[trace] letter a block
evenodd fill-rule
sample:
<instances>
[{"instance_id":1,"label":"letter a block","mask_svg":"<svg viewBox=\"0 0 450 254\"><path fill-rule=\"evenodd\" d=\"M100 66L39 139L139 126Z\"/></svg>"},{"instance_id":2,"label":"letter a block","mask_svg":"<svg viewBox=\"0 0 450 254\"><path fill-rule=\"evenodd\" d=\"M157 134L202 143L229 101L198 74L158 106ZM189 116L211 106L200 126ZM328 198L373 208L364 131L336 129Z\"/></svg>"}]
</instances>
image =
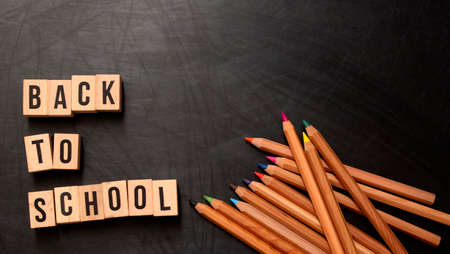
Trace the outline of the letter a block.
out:
<instances>
[{"instance_id":1,"label":"letter a block","mask_svg":"<svg viewBox=\"0 0 450 254\"><path fill-rule=\"evenodd\" d=\"M96 77L96 109L99 111L120 112L122 104L122 96L121 79L119 74L97 74Z\"/></svg>"},{"instance_id":2,"label":"letter a block","mask_svg":"<svg viewBox=\"0 0 450 254\"><path fill-rule=\"evenodd\" d=\"M80 151L81 147L80 142L80 134L63 134L57 133L54 134L53 157L53 169L74 170L78 170L80 167Z\"/></svg>"},{"instance_id":3,"label":"letter a block","mask_svg":"<svg viewBox=\"0 0 450 254\"><path fill-rule=\"evenodd\" d=\"M48 80L48 91L49 95L48 106L48 115L58 117L69 117L73 116L72 111L72 102L71 104L72 98L71 91L72 89L71 84L71 80Z\"/></svg>"},{"instance_id":4,"label":"letter a block","mask_svg":"<svg viewBox=\"0 0 450 254\"><path fill-rule=\"evenodd\" d=\"M28 195L29 212L30 220L30 228L36 228L51 227L56 226L55 217L54 207L53 190L46 190L48 191L29 192Z\"/></svg>"},{"instance_id":5,"label":"letter a block","mask_svg":"<svg viewBox=\"0 0 450 254\"><path fill-rule=\"evenodd\" d=\"M134 216L153 215L153 195L152 190L153 188L152 179L144 179L140 180L127 180L128 190L128 198L129 216Z\"/></svg>"},{"instance_id":6,"label":"letter a block","mask_svg":"<svg viewBox=\"0 0 450 254\"><path fill-rule=\"evenodd\" d=\"M92 185L87 185L79 186L80 200L80 208L81 222L97 220L104 220L103 198L102 189L102 184L94 184Z\"/></svg>"},{"instance_id":7,"label":"letter a block","mask_svg":"<svg viewBox=\"0 0 450 254\"><path fill-rule=\"evenodd\" d=\"M153 180L153 202L154 216L178 216L177 184L176 179L170 180Z\"/></svg>"},{"instance_id":8,"label":"letter a block","mask_svg":"<svg viewBox=\"0 0 450 254\"><path fill-rule=\"evenodd\" d=\"M96 91L95 86L95 75L73 75L72 78L72 111L74 112L87 113L96 112L96 102L95 95Z\"/></svg>"},{"instance_id":9,"label":"letter a block","mask_svg":"<svg viewBox=\"0 0 450 254\"><path fill-rule=\"evenodd\" d=\"M50 134L40 134L36 135L28 136L24 137L25 148L28 167L28 171L31 173L35 172L48 170L52 169L52 156L50 140Z\"/></svg>"},{"instance_id":10,"label":"letter a block","mask_svg":"<svg viewBox=\"0 0 450 254\"><path fill-rule=\"evenodd\" d=\"M103 199L105 219L106 218L124 217L128 216L128 202L127 187L127 183L126 179L121 181L117 181L107 182L102 183L103 189Z\"/></svg>"},{"instance_id":11,"label":"letter a block","mask_svg":"<svg viewBox=\"0 0 450 254\"><path fill-rule=\"evenodd\" d=\"M23 115L31 117L42 117L48 115L48 80L32 80L24 79L23 82Z\"/></svg>"},{"instance_id":12,"label":"letter a block","mask_svg":"<svg viewBox=\"0 0 450 254\"><path fill-rule=\"evenodd\" d=\"M76 223L81 221L80 216L80 207L79 190L79 186L70 186L66 187L58 187L54 188L55 207L56 221L57 224Z\"/></svg>"}]
</instances>

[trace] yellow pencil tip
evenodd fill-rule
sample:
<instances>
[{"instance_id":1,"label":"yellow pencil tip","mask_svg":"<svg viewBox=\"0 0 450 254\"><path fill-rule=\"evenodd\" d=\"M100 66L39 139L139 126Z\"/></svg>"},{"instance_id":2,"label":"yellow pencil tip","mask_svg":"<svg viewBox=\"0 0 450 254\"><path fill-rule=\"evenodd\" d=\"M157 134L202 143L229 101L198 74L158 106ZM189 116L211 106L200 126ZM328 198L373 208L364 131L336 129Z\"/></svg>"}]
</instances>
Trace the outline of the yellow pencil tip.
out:
<instances>
[{"instance_id":1,"label":"yellow pencil tip","mask_svg":"<svg viewBox=\"0 0 450 254\"><path fill-rule=\"evenodd\" d=\"M310 142L310 140L305 132L302 132L303 136L303 138L304 144L305 144L309 142Z\"/></svg>"}]
</instances>

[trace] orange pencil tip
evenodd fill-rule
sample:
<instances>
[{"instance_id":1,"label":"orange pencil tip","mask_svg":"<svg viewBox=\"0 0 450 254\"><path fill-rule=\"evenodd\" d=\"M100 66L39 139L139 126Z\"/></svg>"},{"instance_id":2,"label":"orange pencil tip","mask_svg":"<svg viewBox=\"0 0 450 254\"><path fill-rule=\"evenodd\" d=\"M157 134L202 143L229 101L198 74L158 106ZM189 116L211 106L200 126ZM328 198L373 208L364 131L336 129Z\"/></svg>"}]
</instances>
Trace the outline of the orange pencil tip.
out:
<instances>
[{"instance_id":1,"label":"orange pencil tip","mask_svg":"<svg viewBox=\"0 0 450 254\"><path fill-rule=\"evenodd\" d=\"M252 143L252 142L254 138L250 137L246 137L244 138L245 140L246 141L250 143Z\"/></svg>"}]
</instances>

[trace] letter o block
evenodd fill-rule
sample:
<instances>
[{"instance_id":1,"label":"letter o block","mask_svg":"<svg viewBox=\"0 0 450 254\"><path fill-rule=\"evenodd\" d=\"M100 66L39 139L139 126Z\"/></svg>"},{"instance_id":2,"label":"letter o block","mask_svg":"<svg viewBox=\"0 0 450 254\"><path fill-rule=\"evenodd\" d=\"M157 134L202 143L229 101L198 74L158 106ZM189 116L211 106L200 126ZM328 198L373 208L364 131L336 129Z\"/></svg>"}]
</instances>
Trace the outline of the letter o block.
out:
<instances>
[{"instance_id":1,"label":"letter o block","mask_svg":"<svg viewBox=\"0 0 450 254\"><path fill-rule=\"evenodd\" d=\"M89 113L96 112L96 100L95 96L96 92L95 85L95 75L72 75L72 111L82 113Z\"/></svg>"},{"instance_id":2,"label":"letter o block","mask_svg":"<svg viewBox=\"0 0 450 254\"><path fill-rule=\"evenodd\" d=\"M54 207L53 190L49 190L45 191L29 192L28 195L29 212L30 220L30 228L36 228L51 227L56 226Z\"/></svg>"},{"instance_id":3,"label":"letter o block","mask_svg":"<svg viewBox=\"0 0 450 254\"><path fill-rule=\"evenodd\" d=\"M154 216L178 216L178 208L177 183L175 179L169 180L153 180L153 202Z\"/></svg>"},{"instance_id":4,"label":"letter o block","mask_svg":"<svg viewBox=\"0 0 450 254\"><path fill-rule=\"evenodd\" d=\"M53 166L52 158L52 154L50 140L50 134L38 134L40 135L25 136L24 139L26 156L27 160L28 170L30 173L48 170L51 170Z\"/></svg>"},{"instance_id":5,"label":"letter o block","mask_svg":"<svg viewBox=\"0 0 450 254\"><path fill-rule=\"evenodd\" d=\"M34 80L24 79L23 82L23 115L30 117L42 117L47 116L48 112L48 80Z\"/></svg>"},{"instance_id":6,"label":"letter o block","mask_svg":"<svg viewBox=\"0 0 450 254\"><path fill-rule=\"evenodd\" d=\"M143 179L139 180L127 180L128 194L128 200L129 216L136 216L153 215L153 195L152 190L153 188L152 179Z\"/></svg>"},{"instance_id":7,"label":"letter o block","mask_svg":"<svg viewBox=\"0 0 450 254\"><path fill-rule=\"evenodd\" d=\"M122 180L118 181L106 182L102 183L103 189L103 204L104 208L105 218L125 217L129 215L128 208L127 180Z\"/></svg>"},{"instance_id":8,"label":"letter o block","mask_svg":"<svg viewBox=\"0 0 450 254\"><path fill-rule=\"evenodd\" d=\"M77 223L81 221L80 216L80 209L79 190L79 186L70 186L66 187L58 187L54 188L55 209L56 219L56 223L59 224L73 223Z\"/></svg>"},{"instance_id":9,"label":"letter o block","mask_svg":"<svg viewBox=\"0 0 450 254\"><path fill-rule=\"evenodd\" d=\"M68 134L54 133L53 158L53 169L72 170L78 170L80 167L80 158L81 144L80 139L81 139L79 134Z\"/></svg>"}]
</instances>

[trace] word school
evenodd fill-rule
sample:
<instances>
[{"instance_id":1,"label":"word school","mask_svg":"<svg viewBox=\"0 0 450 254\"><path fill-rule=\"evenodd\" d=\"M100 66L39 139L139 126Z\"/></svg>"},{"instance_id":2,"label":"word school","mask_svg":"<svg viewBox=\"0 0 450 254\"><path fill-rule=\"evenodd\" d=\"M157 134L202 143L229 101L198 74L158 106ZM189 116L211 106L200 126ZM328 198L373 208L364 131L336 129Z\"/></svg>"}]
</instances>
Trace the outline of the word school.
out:
<instances>
[{"instance_id":1,"label":"word school","mask_svg":"<svg viewBox=\"0 0 450 254\"><path fill-rule=\"evenodd\" d=\"M75 223L120 217L149 215L160 216L178 216L177 183L175 179L165 180L139 179L141 180L125 180L106 182L99 184L76 186L58 187L51 190L32 192L28 193L30 224L31 228L53 227L59 224Z\"/></svg>"},{"instance_id":2,"label":"word school","mask_svg":"<svg viewBox=\"0 0 450 254\"><path fill-rule=\"evenodd\" d=\"M96 75L72 75L72 80L56 80L36 79L38 80L26 79L23 80L23 115L30 117L71 117L75 113L94 113L98 111L113 112L120 112L122 108L122 86L120 74L98 74Z\"/></svg>"}]
</instances>

